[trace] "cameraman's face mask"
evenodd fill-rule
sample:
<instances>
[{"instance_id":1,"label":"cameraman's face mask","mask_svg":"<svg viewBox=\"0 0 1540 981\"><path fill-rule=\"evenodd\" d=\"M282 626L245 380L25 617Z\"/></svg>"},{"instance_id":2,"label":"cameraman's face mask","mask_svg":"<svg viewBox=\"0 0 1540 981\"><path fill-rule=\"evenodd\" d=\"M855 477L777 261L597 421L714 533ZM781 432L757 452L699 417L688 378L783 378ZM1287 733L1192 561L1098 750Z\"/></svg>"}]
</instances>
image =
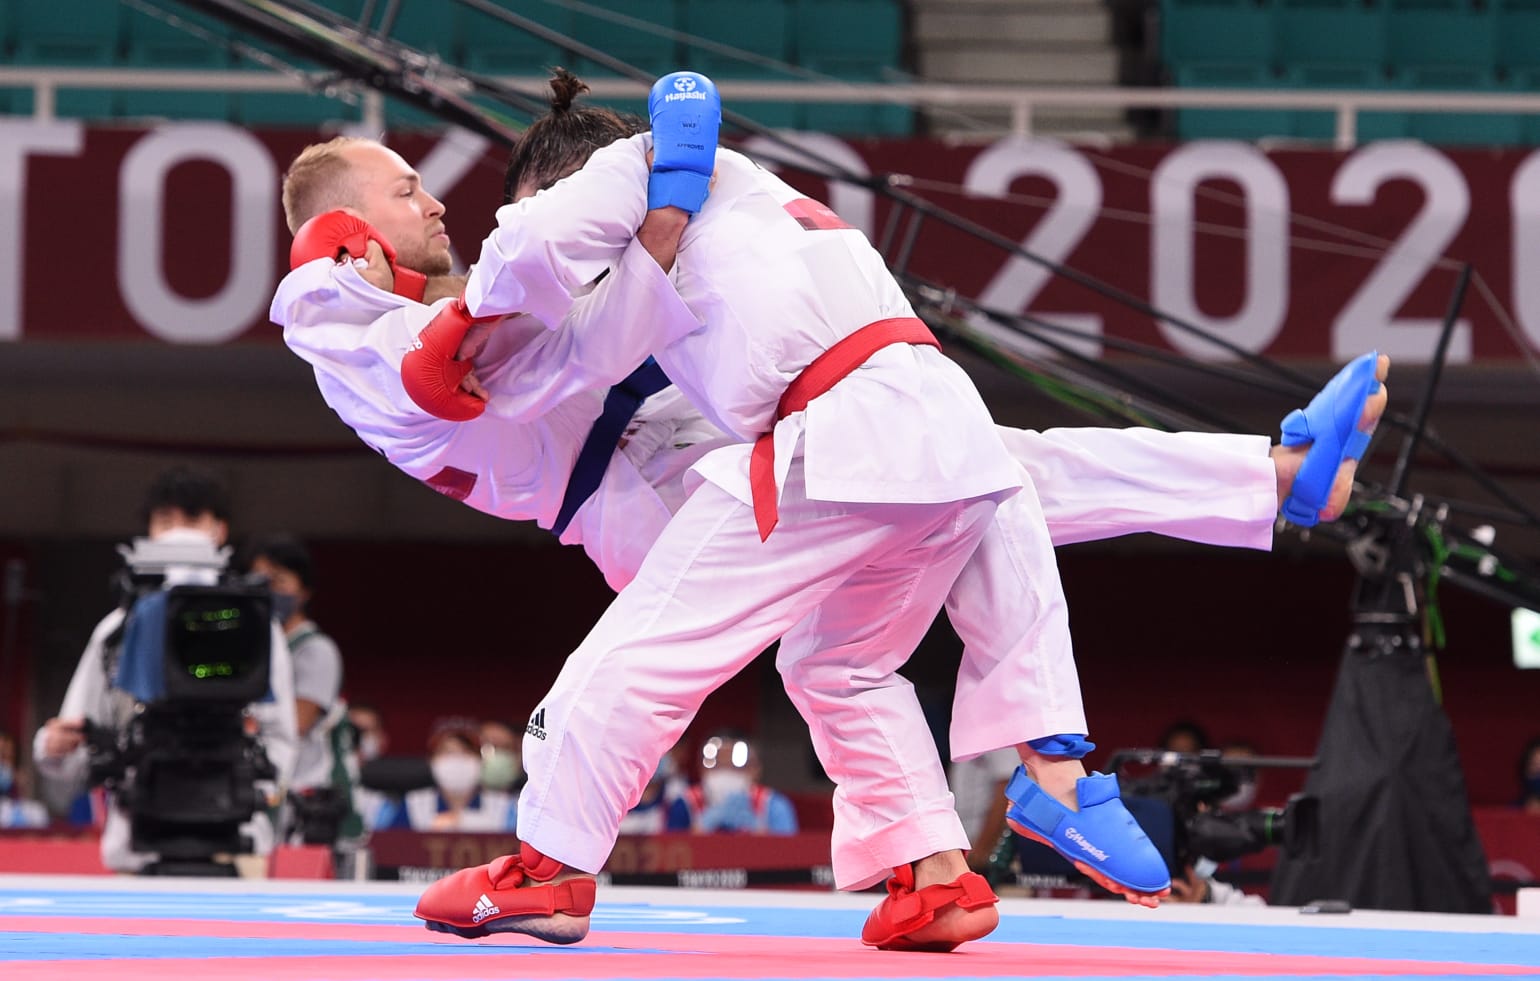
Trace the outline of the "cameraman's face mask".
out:
<instances>
[{"instance_id":1,"label":"cameraman's face mask","mask_svg":"<svg viewBox=\"0 0 1540 981\"><path fill-rule=\"evenodd\" d=\"M207 511L193 516L176 507L158 508L150 513L147 531L149 539L156 542L185 542L212 541L216 546L225 544L228 533L227 523Z\"/></svg>"}]
</instances>

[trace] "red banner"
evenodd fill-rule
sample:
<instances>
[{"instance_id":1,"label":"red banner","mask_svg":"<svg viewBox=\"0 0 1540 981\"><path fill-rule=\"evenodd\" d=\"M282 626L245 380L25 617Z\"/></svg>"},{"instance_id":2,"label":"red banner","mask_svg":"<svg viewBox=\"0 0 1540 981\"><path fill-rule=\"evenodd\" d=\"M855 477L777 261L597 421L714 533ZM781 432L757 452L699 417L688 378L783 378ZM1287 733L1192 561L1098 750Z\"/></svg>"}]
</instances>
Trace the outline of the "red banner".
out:
<instances>
[{"instance_id":1,"label":"red banner","mask_svg":"<svg viewBox=\"0 0 1540 981\"><path fill-rule=\"evenodd\" d=\"M958 147L927 141L847 141L802 133L807 148L859 174L900 173L913 191L1042 256L1216 333L1245 349L1283 358L1343 358L1374 346L1404 360L1426 360L1453 287L1457 260L1472 263L1479 275L1450 348L1453 363L1514 358L1521 344L1540 345L1540 233L1540 152L1444 150L1410 142L1373 143L1353 151L1297 150L1266 152L1243 142L1198 141L1173 147L1082 148L1045 140ZM288 238L278 201L282 170L314 133L250 131L222 123L170 124L152 130L90 129L70 120L0 119L0 340L140 339L200 344L277 338L266 322L271 291L284 270ZM1084 333L1077 347L1096 352L1105 337L1125 338L1215 361L1227 355L1180 329L930 219L915 238L911 271L1000 309L1062 322ZM500 195L502 154L483 140L457 132L441 137L409 136L394 143L446 205L457 255L474 258ZM789 180L880 241L893 207L868 190L789 173Z\"/></svg>"}]
</instances>

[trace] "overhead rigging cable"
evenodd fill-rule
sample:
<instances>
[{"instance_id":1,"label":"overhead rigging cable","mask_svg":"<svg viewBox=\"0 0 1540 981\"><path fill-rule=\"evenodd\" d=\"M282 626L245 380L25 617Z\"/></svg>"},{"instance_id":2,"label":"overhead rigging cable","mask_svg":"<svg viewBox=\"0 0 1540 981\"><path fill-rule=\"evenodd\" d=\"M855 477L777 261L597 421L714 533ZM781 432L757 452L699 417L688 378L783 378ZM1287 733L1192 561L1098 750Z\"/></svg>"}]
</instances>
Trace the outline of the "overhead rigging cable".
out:
<instances>
[{"instance_id":1,"label":"overhead rigging cable","mask_svg":"<svg viewBox=\"0 0 1540 981\"><path fill-rule=\"evenodd\" d=\"M1299 394L1314 393L1317 384L1308 377L1161 310L1134 295L1090 275L1032 252L1013 241L902 189L896 175L860 176L734 111L723 110L724 121L792 152L800 161L776 157L757 148L754 155L771 162L871 190L912 211L916 216L932 219L1035 264L1144 315L1168 323L1293 386ZM382 59L366 47L360 57L346 37L339 39L315 19L298 16L275 0L178 0L187 5L227 15L226 19L284 43L294 43L289 33L300 30L311 43L305 46L307 54L325 62L314 50L332 40L356 57L332 60L337 66L443 117L509 144L517 135L505 127L487 124L481 108L465 101L402 62L408 52L416 61L432 67L421 54L397 43L395 56ZM486 0L458 0L462 5L479 10L622 75L644 83L652 81L650 73ZM1425 439L1528 522L1540 528L1540 518L1463 456L1428 431ZM543 112L546 104L486 78L476 83L482 91L521 103L532 116ZM278 24L239 9L253 8L278 19ZM443 72L469 78L469 74L441 65ZM1405 417L1393 412L1386 419L1407 425ZM1192 370L1207 373L1209 366L1192 361ZM812 160L821 170L807 165Z\"/></svg>"}]
</instances>

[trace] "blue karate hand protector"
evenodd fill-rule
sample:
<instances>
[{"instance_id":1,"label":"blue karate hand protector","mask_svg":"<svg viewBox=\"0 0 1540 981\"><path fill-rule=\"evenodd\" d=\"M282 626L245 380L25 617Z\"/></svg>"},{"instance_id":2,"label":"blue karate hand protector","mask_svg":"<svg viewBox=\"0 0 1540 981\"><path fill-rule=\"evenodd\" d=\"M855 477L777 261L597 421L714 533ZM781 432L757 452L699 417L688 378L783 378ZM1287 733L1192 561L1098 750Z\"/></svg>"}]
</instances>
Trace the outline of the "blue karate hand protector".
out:
<instances>
[{"instance_id":1,"label":"blue karate hand protector","mask_svg":"<svg viewBox=\"0 0 1540 981\"><path fill-rule=\"evenodd\" d=\"M648 208L652 209L668 206L678 207L692 214L699 212L706 198L714 163L721 118L721 100L714 83L707 77L698 73L683 71L664 76L655 83L649 97L649 113L652 130L654 157L648 187Z\"/></svg>"}]
</instances>

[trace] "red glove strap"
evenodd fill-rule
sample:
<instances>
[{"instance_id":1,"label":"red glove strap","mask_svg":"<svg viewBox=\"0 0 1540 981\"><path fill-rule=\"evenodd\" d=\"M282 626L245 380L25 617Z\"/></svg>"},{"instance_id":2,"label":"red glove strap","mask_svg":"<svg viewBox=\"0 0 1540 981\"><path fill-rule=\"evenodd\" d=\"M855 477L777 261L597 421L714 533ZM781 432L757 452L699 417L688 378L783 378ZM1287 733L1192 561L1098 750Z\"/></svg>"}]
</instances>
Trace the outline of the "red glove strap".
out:
<instances>
[{"instance_id":1,"label":"red glove strap","mask_svg":"<svg viewBox=\"0 0 1540 981\"><path fill-rule=\"evenodd\" d=\"M397 295L421 303L424 297L427 283L427 276L415 270L393 266L394 278L392 291Z\"/></svg>"},{"instance_id":2,"label":"red glove strap","mask_svg":"<svg viewBox=\"0 0 1540 981\"><path fill-rule=\"evenodd\" d=\"M459 388L460 383L473 367L470 361L455 361L455 355L468 330L475 322L464 305L463 299L457 297L439 311L418 335L416 347L402 359L401 376L406 393L420 409L442 419L461 422L476 418L485 410L486 402Z\"/></svg>"}]
</instances>

